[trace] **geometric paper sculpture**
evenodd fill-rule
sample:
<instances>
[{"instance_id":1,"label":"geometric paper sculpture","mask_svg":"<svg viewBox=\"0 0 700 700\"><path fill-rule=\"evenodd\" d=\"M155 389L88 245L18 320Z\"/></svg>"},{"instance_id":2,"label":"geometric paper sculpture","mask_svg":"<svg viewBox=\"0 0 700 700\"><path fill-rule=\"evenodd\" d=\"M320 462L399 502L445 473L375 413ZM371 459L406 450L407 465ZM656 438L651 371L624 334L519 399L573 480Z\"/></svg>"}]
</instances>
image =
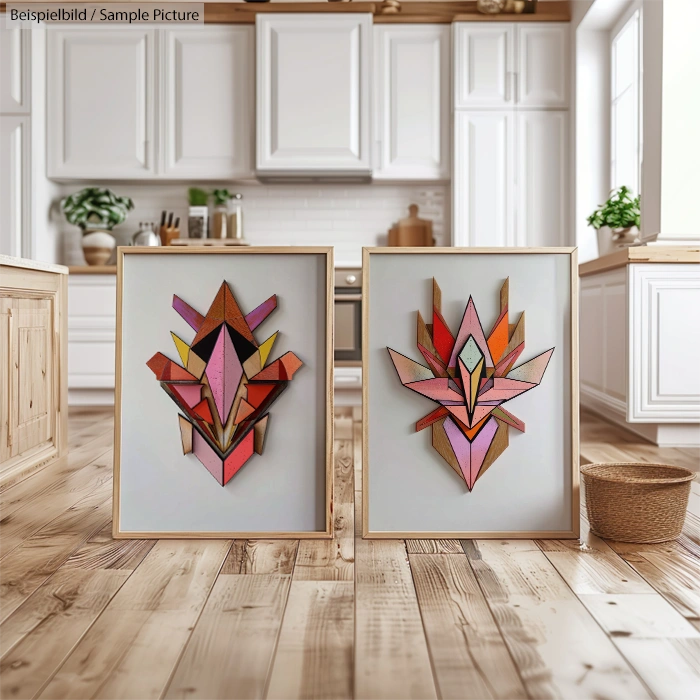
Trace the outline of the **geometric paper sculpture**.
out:
<instances>
[{"instance_id":1,"label":"geometric paper sculpture","mask_svg":"<svg viewBox=\"0 0 700 700\"><path fill-rule=\"evenodd\" d=\"M171 332L182 366L160 353L156 353L147 363L165 391L180 409L179 423L183 454L192 453L223 487L255 453L262 454L269 418L268 409L285 389L303 363L292 351L267 364L278 332L260 344L252 332L277 308L277 298L275 294L245 316L241 310L228 284L223 282L207 314L203 316L175 295L172 306L196 333L190 345Z\"/></svg>"},{"instance_id":2,"label":"geometric paper sculpture","mask_svg":"<svg viewBox=\"0 0 700 700\"><path fill-rule=\"evenodd\" d=\"M438 403L439 407L416 423L416 432L431 426L433 447L464 481L471 492L476 482L507 448L509 427L525 432L525 424L502 407L504 403L540 385L554 348L514 368L524 349L524 312L514 325L509 324L508 299L508 278L500 291L500 312L488 335L484 331L472 298L468 302L456 336L452 334L441 313L441 290L433 279L432 323L426 324L419 311L417 317L417 348L429 366L418 363L392 349L387 348L402 385Z\"/></svg>"}]
</instances>

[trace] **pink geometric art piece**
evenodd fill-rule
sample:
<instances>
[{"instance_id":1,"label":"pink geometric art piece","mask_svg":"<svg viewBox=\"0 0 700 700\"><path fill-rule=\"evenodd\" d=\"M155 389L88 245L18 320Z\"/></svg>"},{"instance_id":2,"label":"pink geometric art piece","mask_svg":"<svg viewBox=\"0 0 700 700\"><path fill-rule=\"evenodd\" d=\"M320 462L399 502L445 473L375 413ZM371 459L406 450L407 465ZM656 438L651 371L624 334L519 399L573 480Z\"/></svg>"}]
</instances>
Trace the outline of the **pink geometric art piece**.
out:
<instances>
[{"instance_id":1,"label":"pink geometric art piece","mask_svg":"<svg viewBox=\"0 0 700 700\"><path fill-rule=\"evenodd\" d=\"M206 315L202 315L177 296L173 296L173 307L196 333L189 345L177 336L176 346L183 364L196 358L200 368L197 376L161 353L156 353L146 364L154 372L162 387L184 414L179 416L179 425L184 454L192 453L221 486L225 486L254 454L262 454L268 423L270 407L286 388L303 363L292 351L267 364L276 333L260 345L252 332L277 308L277 296L273 295L244 317L228 283L223 281ZM245 366L254 369L248 377ZM247 363L255 355L257 360Z\"/></svg>"},{"instance_id":2,"label":"pink geometric art piece","mask_svg":"<svg viewBox=\"0 0 700 700\"><path fill-rule=\"evenodd\" d=\"M476 482L508 446L507 434L508 426L525 433L525 423L502 408L502 404L538 386L542 380L553 353L554 347L513 369L524 348L524 314L513 326L508 321L508 282L507 278L500 292L500 311L487 337L471 296L468 300L455 340L441 313L442 292L433 279L433 325L425 326L418 312L418 349L429 366L424 366L391 348L387 349L400 381L406 387L436 402L440 406L416 423L416 432L433 425L433 446L456 471L457 463L468 490L472 491ZM442 421L440 429L435 433L437 421Z\"/></svg>"}]
</instances>

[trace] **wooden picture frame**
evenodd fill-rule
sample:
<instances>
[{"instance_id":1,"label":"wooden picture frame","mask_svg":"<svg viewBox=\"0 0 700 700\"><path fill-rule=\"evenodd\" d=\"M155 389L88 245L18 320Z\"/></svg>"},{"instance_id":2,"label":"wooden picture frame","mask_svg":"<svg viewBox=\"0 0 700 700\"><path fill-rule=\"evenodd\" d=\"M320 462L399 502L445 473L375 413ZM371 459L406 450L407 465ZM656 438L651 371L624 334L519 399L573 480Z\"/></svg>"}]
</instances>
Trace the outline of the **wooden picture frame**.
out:
<instances>
[{"instance_id":1,"label":"wooden picture frame","mask_svg":"<svg viewBox=\"0 0 700 700\"><path fill-rule=\"evenodd\" d=\"M119 247L117 257L117 297L114 448L113 538L177 538L238 539L261 538L300 539L327 539L333 536L332 502L333 492L333 326L334 322L333 305L333 247L246 247L220 248L203 247ZM323 452L325 456L324 527L318 530L282 531L263 530L249 531L242 530L234 531L135 531L122 529L121 501L122 418L123 412L122 397L124 336L124 295L125 257L154 256L163 256L165 262L177 260L179 256L319 256L325 266L325 312L323 316L325 337L323 375L325 407L323 414L325 421L325 432ZM177 441L177 410L172 410L173 439ZM178 293L176 281L169 292Z\"/></svg>"},{"instance_id":2,"label":"wooden picture frame","mask_svg":"<svg viewBox=\"0 0 700 700\"><path fill-rule=\"evenodd\" d=\"M580 532L579 455L578 318L578 272L577 249L565 247L553 248L396 248L363 248L363 318L362 322L363 368L362 384L363 398L362 528L363 538L390 539L438 539L504 538L513 539L552 538L556 539L577 538ZM570 476L564 470L564 480L571 479L570 507L571 519L570 526L555 529L489 530L410 530L372 529L370 506L370 475L373 468L370 451L370 388L373 382L370 352L379 350L371 345L370 327L371 283L371 260L390 255L408 257L413 256L488 256L499 255L520 257L542 255L567 256L569 307L568 328L562 325L562 334L570 348L568 381L563 384L570 397ZM404 401L411 401L406 388L401 386L391 365L387 363ZM404 349L413 357L416 347L415 340L412 346ZM416 407L415 418L421 418L421 407ZM470 296L469 285L464 284L465 293ZM530 358L526 351L520 363ZM415 314L412 329L415 339ZM522 309L516 300L515 308ZM413 394L421 401L426 401L421 397ZM403 314L400 323L406 321ZM409 465L402 465L405 470Z\"/></svg>"}]
</instances>

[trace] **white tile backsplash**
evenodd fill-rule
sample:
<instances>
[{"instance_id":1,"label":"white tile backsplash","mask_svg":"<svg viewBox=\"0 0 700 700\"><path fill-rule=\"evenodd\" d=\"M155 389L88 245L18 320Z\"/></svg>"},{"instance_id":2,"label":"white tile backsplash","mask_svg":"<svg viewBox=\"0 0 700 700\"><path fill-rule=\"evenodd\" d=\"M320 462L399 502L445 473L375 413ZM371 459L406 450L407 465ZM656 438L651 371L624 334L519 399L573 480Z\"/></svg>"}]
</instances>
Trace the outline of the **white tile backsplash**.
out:
<instances>
[{"instance_id":1,"label":"white tile backsplash","mask_svg":"<svg viewBox=\"0 0 700 700\"><path fill-rule=\"evenodd\" d=\"M419 205L419 216L432 220L437 245L449 245L449 186L442 184L423 184L293 185L265 185L249 184L236 186L224 183L220 185L207 185L204 189L223 187L243 195L244 233L252 245L334 245L336 265L361 265L361 247L386 244L387 231L394 222L408 215L408 206L412 203ZM112 183L107 186L118 194L130 196L136 204L126 223L114 230L120 245L126 245L141 221L151 221L158 224L162 210L172 211L181 218L181 230L187 235L187 184L144 184ZM78 232L63 221L59 213L54 213L60 228L64 233L64 263L69 264L83 264ZM99 183L61 184L61 195L65 196L86 186Z\"/></svg>"}]
</instances>

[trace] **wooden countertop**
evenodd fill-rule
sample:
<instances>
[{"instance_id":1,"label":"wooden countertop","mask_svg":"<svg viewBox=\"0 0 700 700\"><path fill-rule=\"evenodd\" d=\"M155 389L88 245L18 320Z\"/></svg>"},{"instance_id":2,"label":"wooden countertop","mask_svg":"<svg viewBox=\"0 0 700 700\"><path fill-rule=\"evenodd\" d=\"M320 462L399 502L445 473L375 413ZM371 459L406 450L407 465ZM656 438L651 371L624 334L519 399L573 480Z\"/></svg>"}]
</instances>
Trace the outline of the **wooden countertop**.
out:
<instances>
[{"instance_id":1,"label":"wooden countertop","mask_svg":"<svg viewBox=\"0 0 700 700\"><path fill-rule=\"evenodd\" d=\"M636 246L623 249L597 259L582 263L579 267L579 277L596 274L632 264L665 263L669 264L684 263L700 263L700 246Z\"/></svg>"},{"instance_id":2,"label":"wooden countertop","mask_svg":"<svg viewBox=\"0 0 700 700\"><path fill-rule=\"evenodd\" d=\"M8 266L18 268L47 272L57 274L68 274L69 268L65 266L61 265L28 259L20 258L4 255L0 255L0 266Z\"/></svg>"},{"instance_id":3,"label":"wooden countertop","mask_svg":"<svg viewBox=\"0 0 700 700\"><path fill-rule=\"evenodd\" d=\"M79 266L70 266L67 268L69 273L73 275L87 275L110 274L116 275L117 269L116 265L97 265L93 266L85 265Z\"/></svg>"}]
</instances>

